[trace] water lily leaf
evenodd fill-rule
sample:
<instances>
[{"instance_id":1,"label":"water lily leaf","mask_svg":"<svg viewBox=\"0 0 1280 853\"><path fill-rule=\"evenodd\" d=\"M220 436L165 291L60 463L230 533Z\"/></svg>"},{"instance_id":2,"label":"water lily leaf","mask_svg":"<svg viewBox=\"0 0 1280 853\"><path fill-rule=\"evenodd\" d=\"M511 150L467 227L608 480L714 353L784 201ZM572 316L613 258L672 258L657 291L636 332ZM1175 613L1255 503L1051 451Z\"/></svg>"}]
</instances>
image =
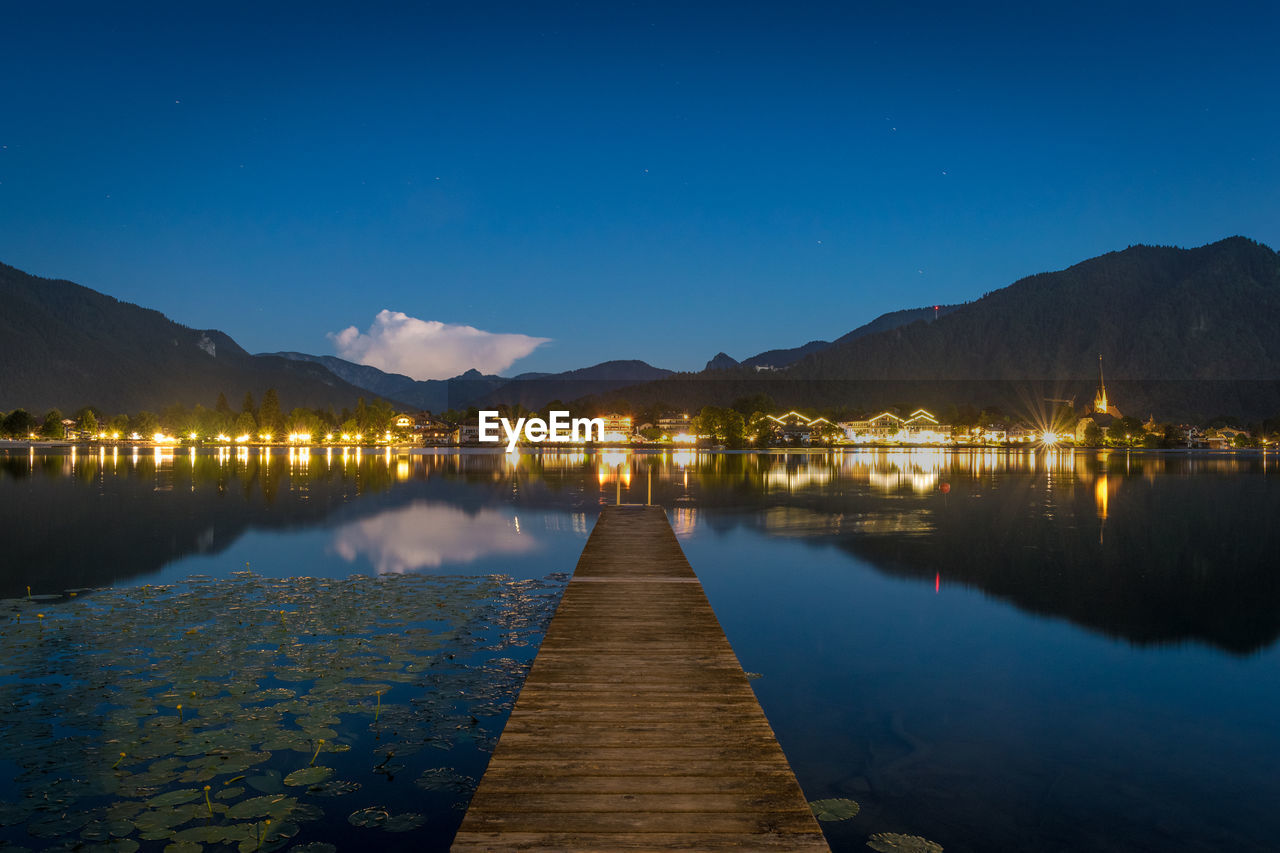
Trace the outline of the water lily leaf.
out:
<instances>
[{"instance_id":1,"label":"water lily leaf","mask_svg":"<svg viewBox=\"0 0 1280 853\"><path fill-rule=\"evenodd\" d=\"M357 811L348 816L348 820L352 825L360 827L378 827L385 823L390 817L389 812L385 809L377 807L369 807Z\"/></svg>"},{"instance_id":2,"label":"water lily leaf","mask_svg":"<svg viewBox=\"0 0 1280 853\"><path fill-rule=\"evenodd\" d=\"M294 771L284 777L283 783L288 786L307 786L319 784L333 776L335 772L332 768L321 766L313 766Z\"/></svg>"},{"instance_id":3,"label":"water lily leaf","mask_svg":"<svg viewBox=\"0 0 1280 853\"><path fill-rule=\"evenodd\" d=\"M159 795L147 801L149 807L156 809L187 803L197 798L202 794L199 790L192 788L172 791Z\"/></svg>"},{"instance_id":4,"label":"water lily leaf","mask_svg":"<svg viewBox=\"0 0 1280 853\"><path fill-rule=\"evenodd\" d=\"M96 845L116 840L133 850L140 839L157 852L167 843L178 853L207 845L237 844L256 850L288 845L265 827L325 819L320 803L362 788L352 774L444 770L419 780L420 787L448 794L432 808L457 808L476 782L437 766L429 747L464 750L466 761L493 748L494 732L477 725L477 717L508 714L533 654L501 655L538 639L568 578L548 582L414 576L333 580L242 575L231 579L198 578L179 585L102 590L61 602L40 628L30 617L0 626L0 658L24 680L0 708L0 726L15 736L0 741L0 761L13 768L21 802L0 805L0 826L27 826L34 835ZM372 809L356 820L362 825L413 828L423 817ZM282 769L263 767L275 749L299 752L287 789ZM49 654L48 642L74 630L75 658ZM377 707L379 748L356 756L352 744L367 750L369 717ZM322 737L324 756L337 770L306 767ZM314 802L283 795L289 788ZM26 615L32 602L12 604Z\"/></svg>"},{"instance_id":5,"label":"water lily leaf","mask_svg":"<svg viewBox=\"0 0 1280 853\"><path fill-rule=\"evenodd\" d=\"M319 820L324 817L324 811L319 806L309 803L299 803L293 807L287 818L295 822L301 822Z\"/></svg>"},{"instance_id":6,"label":"water lily leaf","mask_svg":"<svg viewBox=\"0 0 1280 853\"><path fill-rule=\"evenodd\" d=\"M882 832L871 836L866 845L879 853L942 853L943 849L941 845L918 836Z\"/></svg>"},{"instance_id":7,"label":"water lily leaf","mask_svg":"<svg viewBox=\"0 0 1280 853\"><path fill-rule=\"evenodd\" d=\"M28 823L27 828L28 833L37 838L53 838L74 832L89 823L90 819L87 814L59 814L38 819Z\"/></svg>"},{"instance_id":8,"label":"water lily leaf","mask_svg":"<svg viewBox=\"0 0 1280 853\"><path fill-rule=\"evenodd\" d=\"M106 843L87 845L81 848L82 853L135 853L139 850L141 845L132 839L116 839Z\"/></svg>"},{"instance_id":9,"label":"water lily leaf","mask_svg":"<svg viewBox=\"0 0 1280 853\"><path fill-rule=\"evenodd\" d=\"M358 791L362 787L360 782L340 780L330 780L309 788L307 793L323 797L334 797Z\"/></svg>"},{"instance_id":10,"label":"water lily leaf","mask_svg":"<svg viewBox=\"0 0 1280 853\"><path fill-rule=\"evenodd\" d=\"M861 811L858 803L852 800L840 798L811 801L810 806L816 818L821 821L839 821L849 819L857 815Z\"/></svg>"},{"instance_id":11,"label":"water lily leaf","mask_svg":"<svg viewBox=\"0 0 1280 853\"><path fill-rule=\"evenodd\" d=\"M420 827L425 823L426 819L423 815L414 813L404 813L391 816L380 825L385 831L398 833L411 831Z\"/></svg>"},{"instance_id":12,"label":"water lily leaf","mask_svg":"<svg viewBox=\"0 0 1280 853\"><path fill-rule=\"evenodd\" d=\"M189 841L176 841L166 845L163 849L163 853L202 853L203 847L200 843Z\"/></svg>"},{"instance_id":13,"label":"water lily leaf","mask_svg":"<svg viewBox=\"0 0 1280 853\"><path fill-rule=\"evenodd\" d=\"M87 841L97 842L106 841L112 838L108 825L105 821L94 821L85 826L80 833L80 838Z\"/></svg>"},{"instance_id":14,"label":"water lily leaf","mask_svg":"<svg viewBox=\"0 0 1280 853\"><path fill-rule=\"evenodd\" d=\"M247 785L261 792L271 794L280 793L283 789L282 777L280 771L273 769L269 769L262 775L250 777L244 780Z\"/></svg>"},{"instance_id":15,"label":"water lily leaf","mask_svg":"<svg viewBox=\"0 0 1280 853\"><path fill-rule=\"evenodd\" d=\"M273 808L284 798L279 795L264 795L242 801L231 806L227 813L228 817L239 820L269 816L273 814Z\"/></svg>"},{"instance_id":16,"label":"water lily leaf","mask_svg":"<svg viewBox=\"0 0 1280 853\"><path fill-rule=\"evenodd\" d=\"M170 837L174 843L206 843L215 844L228 840L227 827L219 825L207 825L187 828L173 833Z\"/></svg>"},{"instance_id":17,"label":"water lily leaf","mask_svg":"<svg viewBox=\"0 0 1280 853\"><path fill-rule=\"evenodd\" d=\"M477 784L476 780L471 777L460 774L455 770L446 767L427 769L415 782L419 787L429 791L449 791L459 793L465 793L474 791Z\"/></svg>"}]
</instances>

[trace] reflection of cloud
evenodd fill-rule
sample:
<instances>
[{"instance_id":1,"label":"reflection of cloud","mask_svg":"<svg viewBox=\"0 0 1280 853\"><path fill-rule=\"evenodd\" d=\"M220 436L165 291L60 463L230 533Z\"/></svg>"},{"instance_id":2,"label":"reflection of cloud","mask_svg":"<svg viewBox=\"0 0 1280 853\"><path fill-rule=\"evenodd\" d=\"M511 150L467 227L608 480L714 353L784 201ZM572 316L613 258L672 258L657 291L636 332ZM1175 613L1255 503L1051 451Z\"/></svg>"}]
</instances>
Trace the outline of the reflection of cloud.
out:
<instances>
[{"instance_id":1,"label":"reflection of cloud","mask_svg":"<svg viewBox=\"0 0 1280 853\"><path fill-rule=\"evenodd\" d=\"M406 507L387 511L372 517L343 526L335 535L334 546L338 554L350 563L363 556L379 573L402 573L424 568L435 568L447 563L469 563L486 556L501 554L522 554L534 549L537 543L531 536L521 533L511 517L492 509L482 509L472 515L448 504L416 502Z\"/></svg>"},{"instance_id":2,"label":"reflection of cloud","mask_svg":"<svg viewBox=\"0 0 1280 853\"><path fill-rule=\"evenodd\" d=\"M550 339L522 335L487 332L470 326L420 320L402 313L383 309L365 334L353 326L329 335L339 355L346 359L393 373L401 373L420 380L450 378L474 367L483 373L498 373Z\"/></svg>"}]
</instances>

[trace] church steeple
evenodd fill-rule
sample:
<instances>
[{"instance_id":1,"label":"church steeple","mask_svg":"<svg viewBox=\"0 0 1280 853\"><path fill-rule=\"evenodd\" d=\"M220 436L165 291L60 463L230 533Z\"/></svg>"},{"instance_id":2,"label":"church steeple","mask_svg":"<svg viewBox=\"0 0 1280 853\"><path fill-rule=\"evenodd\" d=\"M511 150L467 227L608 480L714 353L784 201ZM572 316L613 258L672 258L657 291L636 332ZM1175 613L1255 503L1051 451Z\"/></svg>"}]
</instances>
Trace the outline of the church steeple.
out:
<instances>
[{"instance_id":1,"label":"church steeple","mask_svg":"<svg viewBox=\"0 0 1280 853\"><path fill-rule=\"evenodd\" d=\"M1103 375L1102 360L1102 356L1100 353L1098 357L1099 363L1099 378L1097 391L1094 403L1094 411L1101 413L1106 413L1109 409Z\"/></svg>"}]
</instances>

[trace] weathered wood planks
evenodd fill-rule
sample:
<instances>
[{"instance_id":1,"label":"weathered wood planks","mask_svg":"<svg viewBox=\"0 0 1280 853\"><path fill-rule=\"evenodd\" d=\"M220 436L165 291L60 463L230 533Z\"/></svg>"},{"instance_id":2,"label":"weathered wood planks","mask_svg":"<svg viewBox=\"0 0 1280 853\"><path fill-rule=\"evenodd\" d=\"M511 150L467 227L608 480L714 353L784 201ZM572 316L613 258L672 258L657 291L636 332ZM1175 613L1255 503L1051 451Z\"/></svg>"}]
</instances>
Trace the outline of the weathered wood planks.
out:
<instances>
[{"instance_id":1,"label":"weathered wood planks","mask_svg":"<svg viewBox=\"0 0 1280 853\"><path fill-rule=\"evenodd\" d=\"M453 851L572 850L828 850L819 827L730 646L660 507L605 507L591 535L453 845Z\"/></svg>"}]
</instances>

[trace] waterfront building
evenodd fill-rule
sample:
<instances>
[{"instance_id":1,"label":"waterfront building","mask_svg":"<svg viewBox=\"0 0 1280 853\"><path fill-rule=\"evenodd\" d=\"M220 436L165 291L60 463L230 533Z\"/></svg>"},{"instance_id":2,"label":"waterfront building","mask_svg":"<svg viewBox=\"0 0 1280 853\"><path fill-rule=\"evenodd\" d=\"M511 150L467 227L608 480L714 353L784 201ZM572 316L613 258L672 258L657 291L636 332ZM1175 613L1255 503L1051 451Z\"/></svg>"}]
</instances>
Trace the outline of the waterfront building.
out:
<instances>
[{"instance_id":1,"label":"waterfront building","mask_svg":"<svg viewBox=\"0 0 1280 853\"><path fill-rule=\"evenodd\" d=\"M933 414L923 409L918 409L903 422L904 442L914 444L936 444L949 443L952 438L952 431L950 425L941 424Z\"/></svg>"},{"instance_id":2,"label":"waterfront building","mask_svg":"<svg viewBox=\"0 0 1280 853\"><path fill-rule=\"evenodd\" d=\"M794 410L780 416L767 415L769 425L776 440L793 444L808 443L815 439L837 434L841 428L824 417L810 417Z\"/></svg>"},{"instance_id":3,"label":"waterfront building","mask_svg":"<svg viewBox=\"0 0 1280 853\"><path fill-rule=\"evenodd\" d=\"M950 443L952 439L952 429L950 425L940 423L932 413L924 409L917 409L905 419L887 410L868 419L842 422L840 426L849 442L858 443L937 444Z\"/></svg>"},{"instance_id":4,"label":"waterfront building","mask_svg":"<svg viewBox=\"0 0 1280 853\"><path fill-rule=\"evenodd\" d=\"M847 440L856 443L893 440L903 429L904 419L891 412L886 411L866 419L841 422L840 427L844 432Z\"/></svg>"},{"instance_id":5,"label":"waterfront building","mask_svg":"<svg viewBox=\"0 0 1280 853\"><path fill-rule=\"evenodd\" d=\"M633 422L631 416L615 413L599 415L603 423L603 440L607 442L629 442L633 431Z\"/></svg>"},{"instance_id":6,"label":"waterfront building","mask_svg":"<svg viewBox=\"0 0 1280 853\"><path fill-rule=\"evenodd\" d=\"M479 444L479 423L478 418L472 418L467 420L460 424L455 432L455 436L454 441L459 444Z\"/></svg>"},{"instance_id":7,"label":"waterfront building","mask_svg":"<svg viewBox=\"0 0 1280 853\"><path fill-rule=\"evenodd\" d=\"M391 421L391 430L403 437L416 439L425 444L442 444L450 442L456 429L454 425L432 415L430 411L422 411L415 413L399 413Z\"/></svg>"},{"instance_id":8,"label":"waterfront building","mask_svg":"<svg viewBox=\"0 0 1280 853\"><path fill-rule=\"evenodd\" d=\"M422 412L415 418L414 431L424 444L444 444L449 442L456 428L453 424L433 416L428 412Z\"/></svg>"},{"instance_id":9,"label":"waterfront building","mask_svg":"<svg viewBox=\"0 0 1280 853\"><path fill-rule=\"evenodd\" d=\"M691 436L690 428L691 416L686 413L664 415L657 420L656 427L660 432L663 438L681 442L688 441Z\"/></svg>"}]
</instances>

